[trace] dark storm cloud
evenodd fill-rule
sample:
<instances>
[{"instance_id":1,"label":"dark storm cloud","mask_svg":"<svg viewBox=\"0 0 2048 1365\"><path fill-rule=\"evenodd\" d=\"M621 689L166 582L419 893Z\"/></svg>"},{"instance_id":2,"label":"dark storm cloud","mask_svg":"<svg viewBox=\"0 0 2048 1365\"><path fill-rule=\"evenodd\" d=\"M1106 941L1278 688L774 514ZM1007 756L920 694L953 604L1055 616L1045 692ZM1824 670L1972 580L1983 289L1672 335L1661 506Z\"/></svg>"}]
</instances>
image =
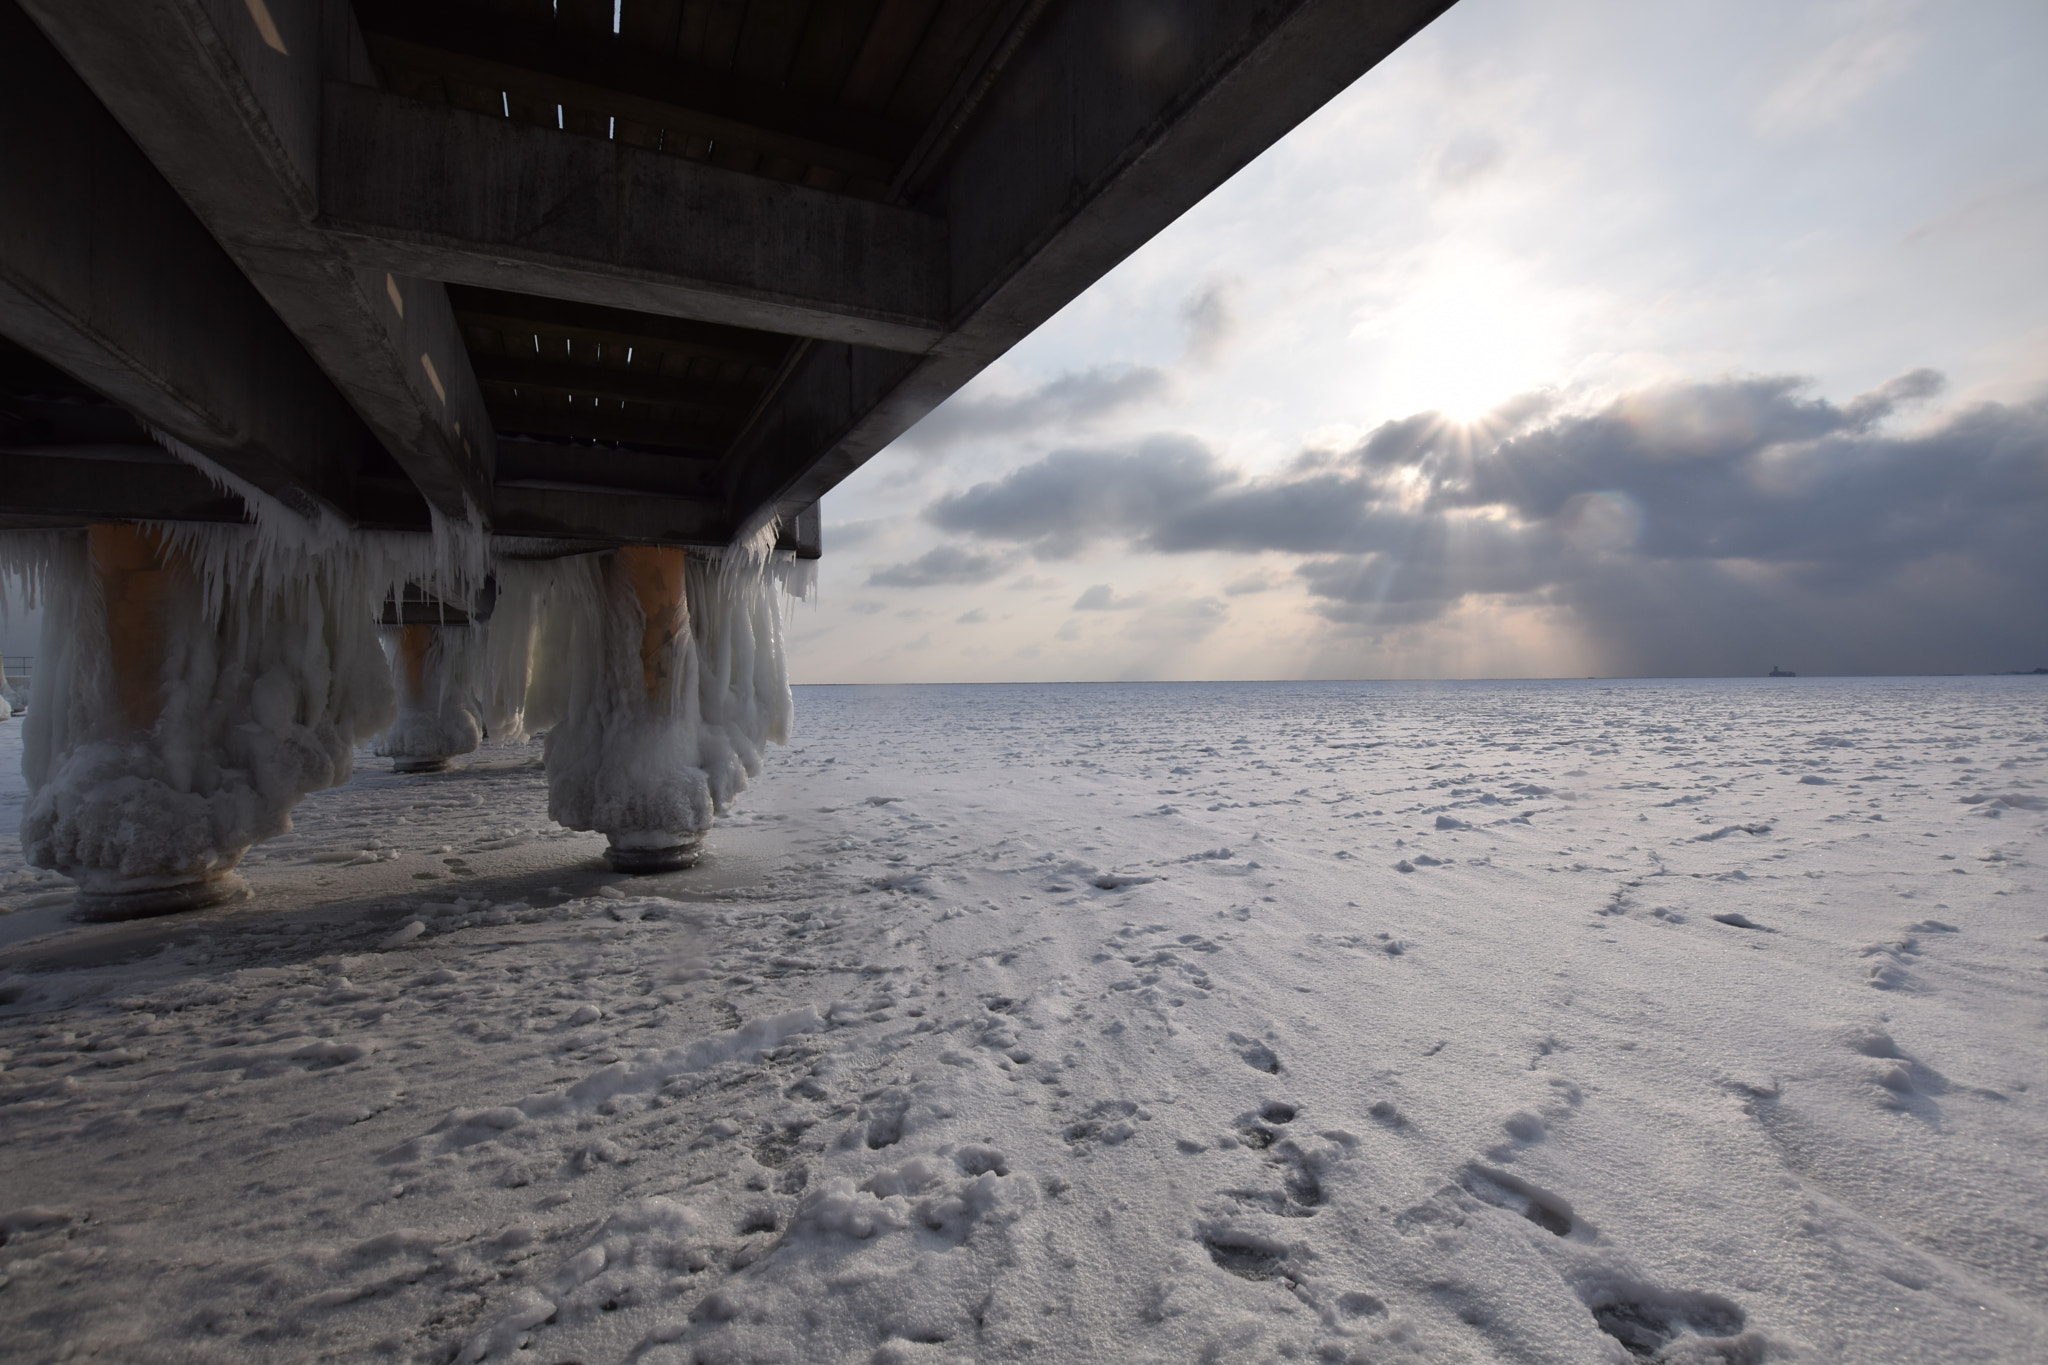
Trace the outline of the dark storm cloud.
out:
<instances>
[{"instance_id":1,"label":"dark storm cloud","mask_svg":"<svg viewBox=\"0 0 2048 1365\"><path fill-rule=\"evenodd\" d=\"M882 567L869 574L868 585L880 587L915 587L971 585L987 582L1006 572L1017 561L1014 553L1002 551L973 551L950 545L942 545L911 561Z\"/></svg>"},{"instance_id":2,"label":"dark storm cloud","mask_svg":"<svg viewBox=\"0 0 2048 1365\"><path fill-rule=\"evenodd\" d=\"M1165 435L1149 438L1128 451L1063 449L1004 477L943 498L927 509L927 518L944 530L1032 544L1034 553L1045 559L1068 557L1091 541L1106 538L1139 538L1163 521L1191 510L1239 479L1197 441L1187 436Z\"/></svg>"},{"instance_id":3,"label":"dark storm cloud","mask_svg":"<svg viewBox=\"0 0 2048 1365\"><path fill-rule=\"evenodd\" d=\"M1809 396L1797 379L1764 377L1647 387L1592 413L1558 415L1541 396L1515 401L1472 428L1425 414L1381 425L1348 452L1307 452L1277 476L1245 479L1190 437L1156 437L1128 450L1066 450L934 504L926 515L948 530L1024 545L1040 558L1066 557L1096 540L1157 552L1288 552L1305 557L1296 572L1322 614L1344 631L1368 634L1430 620L1475 597L1559 608L1606 653L1611 668L1652 672L1746 670L1757 647L1795 659L1822 652L1842 669L2032 666L2048 644L2048 401L1963 408L1918 431L1895 431L1885 419L1940 389L1939 375L1918 370L1841 405Z\"/></svg>"},{"instance_id":4,"label":"dark storm cloud","mask_svg":"<svg viewBox=\"0 0 2048 1365\"><path fill-rule=\"evenodd\" d=\"M1063 375L1021 395L955 399L943 404L904 435L897 444L915 450L937 452L966 441L1002 437L1017 438L1052 426L1073 427L1104 419L1126 409L1163 398L1172 391L1172 377L1164 370L1144 366L1108 365Z\"/></svg>"}]
</instances>

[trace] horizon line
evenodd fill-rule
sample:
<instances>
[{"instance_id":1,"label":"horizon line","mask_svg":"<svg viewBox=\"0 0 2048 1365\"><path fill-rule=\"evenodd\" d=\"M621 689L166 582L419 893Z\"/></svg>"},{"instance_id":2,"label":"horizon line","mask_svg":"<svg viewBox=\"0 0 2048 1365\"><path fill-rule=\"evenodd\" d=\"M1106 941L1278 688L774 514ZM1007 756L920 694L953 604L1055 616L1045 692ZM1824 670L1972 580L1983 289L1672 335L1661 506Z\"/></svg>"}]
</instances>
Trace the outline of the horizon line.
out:
<instances>
[{"instance_id":1,"label":"horizon line","mask_svg":"<svg viewBox=\"0 0 2048 1365\"><path fill-rule=\"evenodd\" d=\"M1875 678L2048 677L2048 669L2038 668L2030 670L1964 671L1941 673L1814 673L1773 676L1769 674L1672 675L1537 675L1397 678L1390 677L1170 679L953 680L937 679L891 682L845 681L790 683L791 687L836 686L906 687L921 686L1065 686L1172 685L1231 685L1255 683L1405 683L1563 681L1720 681L1750 679L1779 682L1822 679Z\"/></svg>"}]
</instances>

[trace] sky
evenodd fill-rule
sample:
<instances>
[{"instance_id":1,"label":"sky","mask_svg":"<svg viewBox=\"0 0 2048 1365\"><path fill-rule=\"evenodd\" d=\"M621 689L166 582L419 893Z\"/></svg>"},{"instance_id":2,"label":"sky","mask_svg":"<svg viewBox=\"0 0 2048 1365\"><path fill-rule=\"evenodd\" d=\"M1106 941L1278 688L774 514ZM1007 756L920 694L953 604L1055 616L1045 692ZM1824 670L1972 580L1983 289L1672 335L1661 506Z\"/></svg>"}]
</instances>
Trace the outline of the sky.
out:
<instances>
[{"instance_id":1,"label":"sky","mask_svg":"<svg viewBox=\"0 0 2048 1365\"><path fill-rule=\"evenodd\" d=\"M2048 178L2048 5L2020 3L1756 3L1728 0L1465 0L1170 227L828 496L817 601L796 606L788 634L794 682L1635 676L1996 671L2048 665Z\"/></svg>"}]
</instances>

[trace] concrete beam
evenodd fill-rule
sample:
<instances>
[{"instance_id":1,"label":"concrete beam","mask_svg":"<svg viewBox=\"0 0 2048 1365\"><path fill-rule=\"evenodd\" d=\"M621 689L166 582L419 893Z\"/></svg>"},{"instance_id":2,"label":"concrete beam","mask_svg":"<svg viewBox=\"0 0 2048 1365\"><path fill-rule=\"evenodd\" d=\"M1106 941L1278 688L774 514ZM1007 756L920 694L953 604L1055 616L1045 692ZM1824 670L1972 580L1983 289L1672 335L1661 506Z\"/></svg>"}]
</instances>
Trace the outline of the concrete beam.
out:
<instances>
[{"instance_id":1,"label":"concrete beam","mask_svg":"<svg viewBox=\"0 0 2048 1365\"><path fill-rule=\"evenodd\" d=\"M18 0L46 35L222 246L429 501L447 515L462 517L467 507L486 508L494 436L446 295L439 283L355 267L310 223L317 209L322 81L328 74L367 79L367 61L345 5L312 3L229 4L222 0Z\"/></svg>"},{"instance_id":2,"label":"concrete beam","mask_svg":"<svg viewBox=\"0 0 2048 1365\"><path fill-rule=\"evenodd\" d=\"M781 523L776 549L794 552L796 558L814 560L822 557L822 521L820 504L815 504L790 518Z\"/></svg>"},{"instance_id":3,"label":"concrete beam","mask_svg":"<svg viewBox=\"0 0 2048 1365\"><path fill-rule=\"evenodd\" d=\"M779 403L760 413L729 450L723 475L737 537L805 507L1448 8L1452 0L1293 0L1284 4L1220 0L1164 8L1138 0L1056 5L1039 18L912 201L914 207L948 221L949 329L927 355L909 364L891 363L859 346L815 344L790 367Z\"/></svg>"},{"instance_id":4,"label":"concrete beam","mask_svg":"<svg viewBox=\"0 0 2048 1365\"><path fill-rule=\"evenodd\" d=\"M593 546L644 543L664 543L719 547L731 543L730 524L722 504L714 500L661 497L641 494L499 486L495 491L492 517L497 534L589 542Z\"/></svg>"},{"instance_id":5,"label":"concrete beam","mask_svg":"<svg viewBox=\"0 0 2048 1365\"><path fill-rule=\"evenodd\" d=\"M95 447L0 449L0 505L9 519L32 518L41 526L73 525L122 520L185 520L239 522L246 520L246 509L240 498L222 494L205 476L153 446Z\"/></svg>"},{"instance_id":6,"label":"concrete beam","mask_svg":"<svg viewBox=\"0 0 2048 1365\"><path fill-rule=\"evenodd\" d=\"M572 393L582 397L668 404L688 414L692 421L737 424L753 404L749 393L741 388L736 399L733 387L689 376L663 373L650 364L633 369L621 364L565 366L552 359L516 355L484 354L471 356L480 383L515 385L540 391Z\"/></svg>"},{"instance_id":7,"label":"concrete beam","mask_svg":"<svg viewBox=\"0 0 2048 1365\"><path fill-rule=\"evenodd\" d=\"M727 506L732 509L735 539L753 534L772 520L795 515L818 500L966 380L964 376L944 387L965 366L841 343L811 343L792 359L774 390L722 460L721 481Z\"/></svg>"},{"instance_id":8,"label":"concrete beam","mask_svg":"<svg viewBox=\"0 0 2048 1365\"><path fill-rule=\"evenodd\" d=\"M0 6L0 203L0 331L148 424L168 433L304 515L351 509L354 474L375 440L224 251L32 23L13 5ZM0 501L12 505L28 490L0 481ZM125 489L109 488L108 495L132 503Z\"/></svg>"},{"instance_id":9,"label":"concrete beam","mask_svg":"<svg viewBox=\"0 0 2048 1365\"><path fill-rule=\"evenodd\" d=\"M539 488L564 488L582 491L642 494L712 501L719 499L716 458L695 459L597 446L509 439L499 443L498 488L517 485Z\"/></svg>"},{"instance_id":10,"label":"concrete beam","mask_svg":"<svg viewBox=\"0 0 2048 1365\"><path fill-rule=\"evenodd\" d=\"M460 283L910 352L927 351L940 336L946 311L947 228L939 217L723 169L613 141L539 128L334 82L327 92L319 220L360 265Z\"/></svg>"}]
</instances>

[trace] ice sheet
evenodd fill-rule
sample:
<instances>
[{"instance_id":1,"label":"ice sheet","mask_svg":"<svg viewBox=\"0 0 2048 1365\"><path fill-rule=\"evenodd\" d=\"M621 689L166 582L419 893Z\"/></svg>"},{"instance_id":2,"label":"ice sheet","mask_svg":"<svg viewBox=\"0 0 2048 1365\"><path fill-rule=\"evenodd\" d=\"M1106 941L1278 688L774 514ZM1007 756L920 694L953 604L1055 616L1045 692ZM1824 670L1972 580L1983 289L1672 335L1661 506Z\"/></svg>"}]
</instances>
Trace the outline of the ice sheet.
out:
<instances>
[{"instance_id":1,"label":"ice sheet","mask_svg":"<svg viewBox=\"0 0 2048 1365\"><path fill-rule=\"evenodd\" d=\"M305 800L294 833L251 854L254 904L163 924L63 929L61 898L1 842L0 1177L7 1242L0 1336L24 1357L553 1361L1294 1360L2036 1360L2048 1355L2048 1118L2043 1118L2048 714L2039 679L799 690L799 747L774 753L697 870L634 882L602 871L599 839L550 827L536 746L489 745L452 773L399 780L366 759L352 784Z\"/></svg>"}]
</instances>

